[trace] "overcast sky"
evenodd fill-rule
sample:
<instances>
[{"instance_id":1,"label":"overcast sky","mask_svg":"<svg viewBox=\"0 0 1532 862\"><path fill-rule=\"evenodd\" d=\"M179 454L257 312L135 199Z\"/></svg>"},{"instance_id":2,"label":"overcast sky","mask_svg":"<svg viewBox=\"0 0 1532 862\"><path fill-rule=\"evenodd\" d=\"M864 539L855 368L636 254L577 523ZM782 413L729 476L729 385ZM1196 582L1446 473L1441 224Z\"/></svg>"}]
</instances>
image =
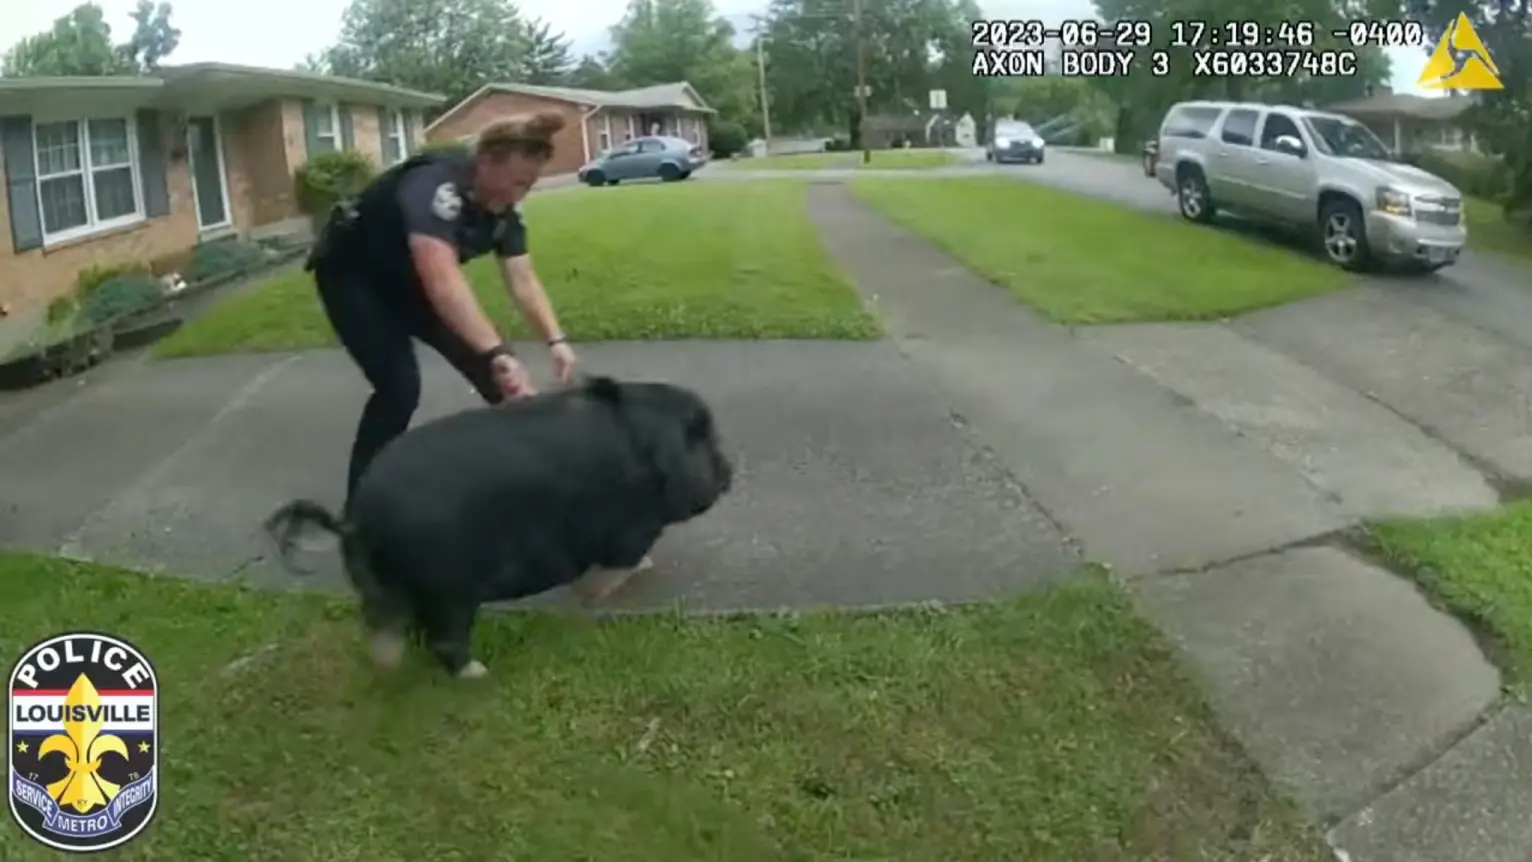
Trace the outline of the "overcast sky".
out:
<instances>
[{"instance_id":1,"label":"overcast sky","mask_svg":"<svg viewBox=\"0 0 1532 862\"><path fill-rule=\"evenodd\" d=\"M347 0L265 0L259 3L231 3L226 0L173 0L173 22L184 32L179 49L166 61L177 64L211 60L287 69L328 44L334 36ZM577 54L607 48L607 27L620 18L627 0L517 0L526 15L541 17L572 38ZM78 4L78 0L8 0L0 25L0 51L25 36L50 28L52 22ZM1093 8L1089 0L981 0L980 5L992 17L1038 17L1051 21L1090 16ZM1412 91L1427 58L1424 52L1403 48L1392 52L1395 90ZM118 42L131 33L129 14L135 0L100 0ZM765 0L714 0L715 9L740 25L766 6Z\"/></svg>"}]
</instances>

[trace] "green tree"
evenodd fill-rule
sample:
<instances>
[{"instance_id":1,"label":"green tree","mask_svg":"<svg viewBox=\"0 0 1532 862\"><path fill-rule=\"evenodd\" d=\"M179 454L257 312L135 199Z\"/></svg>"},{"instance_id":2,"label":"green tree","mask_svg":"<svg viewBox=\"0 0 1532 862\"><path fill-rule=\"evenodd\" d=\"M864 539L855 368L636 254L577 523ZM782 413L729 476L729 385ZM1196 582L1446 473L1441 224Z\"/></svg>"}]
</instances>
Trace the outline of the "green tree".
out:
<instances>
[{"instance_id":1,"label":"green tree","mask_svg":"<svg viewBox=\"0 0 1532 862\"><path fill-rule=\"evenodd\" d=\"M766 32L771 56L768 65L769 89L774 102L774 116L783 128L807 128L831 125L847 129L854 140L860 140L856 92L859 25L847 0L772 0ZM928 110L927 93L941 84L960 97L956 102L949 96L949 106L971 101L982 110L985 84L958 82L955 70L968 54L960 43L967 38L967 25L961 21L965 8L949 0L887 0L864 3L860 25L865 61L869 113L906 114Z\"/></svg>"},{"instance_id":2,"label":"green tree","mask_svg":"<svg viewBox=\"0 0 1532 862\"><path fill-rule=\"evenodd\" d=\"M750 126L756 114L754 91L754 65L749 54L734 47L735 28L725 19L716 14L710 0L630 0L622 20L610 29L613 47L606 61L606 70L626 88L687 80L722 118Z\"/></svg>"},{"instance_id":3,"label":"green tree","mask_svg":"<svg viewBox=\"0 0 1532 862\"><path fill-rule=\"evenodd\" d=\"M179 45L181 31L171 24L172 5L167 2L153 3L149 0L139 0L131 16L135 24L135 30L128 43L119 50L125 50L136 66L146 72L158 68L160 61L171 54Z\"/></svg>"},{"instance_id":4,"label":"green tree","mask_svg":"<svg viewBox=\"0 0 1532 862\"><path fill-rule=\"evenodd\" d=\"M568 84L573 87L596 90L608 90L619 89L617 80L600 58L592 55L584 55L568 76Z\"/></svg>"},{"instance_id":5,"label":"green tree","mask_svg":"<svg viewBox=\"0 0 1532 862\"><path fill-rule=\"evenodd\" d=\"M0 65L0 74L12 77L133 75L152 72L178 46L181 31L171 25L172 6L168 3L154 4L148 0L140 0L131 16L135 23L134 33L126 43L114 46L110 28L99 5L92 3L83 4L55 21L51 30L22 39L6 53Z\"/></svg>"},{"instance_id":6,"label":"green tree","mask_svg":"<svg viewBox=\"0 0 1532 862\"><path fill-rule=\"evenodd\" d=\"M930 88L944 90L947 97L947 111L954 116L969 114L987 128L997 80L972 75L974 49L969 22L985 17L976 0L955 0L947 5L948 20L937 25L933 40L934 52L937 58L929 67Z\"/></svg>"},{"instance_id":7,"label":"green tree","mask_svg":"<svg viewBox=\"0 0 1532 862\"><path fill-rule=\"evenodd\" d=\"M1096 11L1103 20L1149 20L1154 26L1155 44L1136 48L1136 74L1123 78L1094 79L1095 85L1118 105L1114 133L1119 151L1136 150L1139 141L1156 129L1165 110L1175 101L1196 98L1244 99L1321 105L1363 96L1390 78L1389 58L1380 50L1369 48L1358 51L1358 74L1348 77L1194 77L1193 47L1171 45L1174 21L1201 21L1216 29L1232 21L1255 21L1274 28L1291 21L1314 21L1314 52L1340 47L1332 31L1382 8L1381 4L1398 0L1198 0L1095 0ZM1168 57L1169 76L1161 77L1144 74L1155 51Z\"/></svg>"},{"instance_id":8,"label":"green tree","mask_svg":"<svg viewBox=\"0 0 1532 862\"><path fill-rule=\"evenodd\" d=\"M1532 223L1532 4L1527 0L1432 0L1401 0L1402 12L1421 19L1429 32L1428 52L1461 14L1466 15L1496 66L1503 89L1472 93L1474 103L1463 119L1483 147L1502 161L1510 177L1510 191L1503 202L1507 216Z\"/></svg>"},{"instance_id":9,"label":"green tree","mask_svg":"<svg viewBox=\"0 0 1532 862\"><path fill-rule=\"evenodd\" d=\"M550 25L539 18L523 23L521 37L525 43L524 52L525 82L538 85L559 85L567 83L574 64L570 52L570 40L561 32L553 31Z\"/></svg>"},{"instance_id":10,"label":"green tree","mask_svg":"<svg viewBox=\"0 0 1532 862\"><path fill-rule=\"evenodd\" d=\"M323 72L393 84L445 95L451 104L466 97L486 83L525 81L527 52L523 21L517 8L504 0L353 0L343 13L339 39L319 57Z\"/></svg>"}]
</instances>

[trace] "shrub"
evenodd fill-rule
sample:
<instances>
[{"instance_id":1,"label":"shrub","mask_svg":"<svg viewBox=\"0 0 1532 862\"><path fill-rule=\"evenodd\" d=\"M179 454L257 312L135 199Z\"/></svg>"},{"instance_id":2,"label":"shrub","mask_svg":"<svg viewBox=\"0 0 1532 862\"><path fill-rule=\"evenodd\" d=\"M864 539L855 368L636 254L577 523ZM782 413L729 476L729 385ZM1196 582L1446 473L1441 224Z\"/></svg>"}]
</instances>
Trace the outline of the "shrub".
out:
<instances>
[{"instance_id":1,"label":"shrub","mask_svg":"<svg viewBox=\"0 0 1532 862\"><path fill-rule=\"evenodd\" d=\"M358 152L347 150L321 154L310 159L294 173L295 191L299 208L312 217L322 217L328 214L336 202L360 191L377 173L370 159Z\"/></svg>"},{"instance_id":2,"label":"shrub","mask_svg":"<svg viewBox=\"0 0 1532 862\"><path fill-rule=\"evenodd\" d=\"M75 296L70 293L56 298L49 303L46 310L46 321L51 326L55 326L64 322L73 317L78 310L79 304Z\"/></svg>"},{"instance_id":3,"label":"shrub","mask_svg":"<svg viewBox=\"0 0 1532 862\"><path fill-rule=\"evenodd\" d=\"M746 148L748 142L746 131L742 125L734 121L722 120L708 123L708 139L713 155L719 158L729 158Z\"/></svg>"},{"instance_id":4,"label":"shrub","mask_svg":"<svg viewBox=\"0 0 1532 862\"><path fill-rule=\"evenodd\" d=\"M150 268L139 262L121 263L86 267L77 274L73 295L78 303L83 304L105 283L119 276L133 274L150 274Z\"/></svg>"},{"instance_id":5,"label":"shrub","mask_svg":"<svg viewBox=\"0 0 1532 862\"><path fill-rule=\"evenodd\" d=\"M1510 171L1502 159L1471 152L1460 152L1427 149L1404 154L1403 161L1442 177L1456 186L1467 195L1498 202L1503 201L1511 190L1511 180Z\"/></svg>"},{"instance_id":6,"label":"shrub","mask_svg":"<svg viewBox=\"0 0 1532 862\"><path fill-rule=\"evenodd\" d=\"M80 299L80 315L92 324L100 324L122 316L156 307L162 300L164 291L161 282L153 276L143 272L130 272L115 276L101 283L87 295Z\"/></svg>"},{"instance_id":7,"label":"shrub","mask_svg":"<svg viewBox=\"0 0 1532 862\"><path fill-rule=\"evenodd\" d=\"M257 244L235 239L227 239L198 245L191 250L189 263L181 273L188 283L196 283L234 273L246 271L265 262L267 258L265 251Z\"/></svg>"}]
</instances>

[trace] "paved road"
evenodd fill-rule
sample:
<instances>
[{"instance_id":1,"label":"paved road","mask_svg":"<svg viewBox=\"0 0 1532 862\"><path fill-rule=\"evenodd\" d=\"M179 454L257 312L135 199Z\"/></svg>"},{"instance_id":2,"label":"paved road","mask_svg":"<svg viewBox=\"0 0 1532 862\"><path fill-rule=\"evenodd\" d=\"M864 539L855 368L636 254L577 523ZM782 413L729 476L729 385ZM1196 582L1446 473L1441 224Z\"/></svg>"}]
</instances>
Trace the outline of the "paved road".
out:
<instances>
[{"instance_id":1,"label":"paved road","mask_svg":"<svg viewBox=\"0 0 1532 862\"><path fill-rule=\"evenodd\" d=\"M1524 346L1532 347L1532 270L1493 255L1468 252L1458 264L1430 276L1369 276L1364 279L1371 286L1403 295ZM1144 176L1136 163L1126 160L1054 150L1043 165L1012 166L987 171L1023 181L1035 182L1118 202L1148 211L1176 215L1175 199L1159 183ZM1287 241L1300 254L1296 241Z\"/></svg>"}]
</instances>

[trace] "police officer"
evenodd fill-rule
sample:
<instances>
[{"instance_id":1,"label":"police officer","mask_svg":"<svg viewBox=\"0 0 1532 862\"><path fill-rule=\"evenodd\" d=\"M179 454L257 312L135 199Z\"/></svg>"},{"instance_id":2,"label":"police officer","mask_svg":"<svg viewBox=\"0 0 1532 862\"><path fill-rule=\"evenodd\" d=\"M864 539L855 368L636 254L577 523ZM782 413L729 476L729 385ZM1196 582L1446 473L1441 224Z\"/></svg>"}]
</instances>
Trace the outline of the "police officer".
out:
<instances>
[{"instance_id":1,"label":"police officer","mask_svg":"<svg viewBox=\"0 0 1532 862\"><path fill-rule=\"evenodd\" d=\"M336 208L310 256L308 267L314 271L322 304L333 329L374 390L363 411L352 448L347 483L347 497L372 459L383 446L406 430L419 402L421 378L411 339L427 343L457 369L489 404L535 392L527 371L484 312L459 264L494 251L512 300L549 346L554 373L560 383L568 381L577 363L528 255L526 230L516 206L530 190L553 151L553 137L565 124L560 113L544 113L503 119L483 129L471 154L447 153L418 155L386 171L355 197Z\"/></svg>"}]
</instances>

